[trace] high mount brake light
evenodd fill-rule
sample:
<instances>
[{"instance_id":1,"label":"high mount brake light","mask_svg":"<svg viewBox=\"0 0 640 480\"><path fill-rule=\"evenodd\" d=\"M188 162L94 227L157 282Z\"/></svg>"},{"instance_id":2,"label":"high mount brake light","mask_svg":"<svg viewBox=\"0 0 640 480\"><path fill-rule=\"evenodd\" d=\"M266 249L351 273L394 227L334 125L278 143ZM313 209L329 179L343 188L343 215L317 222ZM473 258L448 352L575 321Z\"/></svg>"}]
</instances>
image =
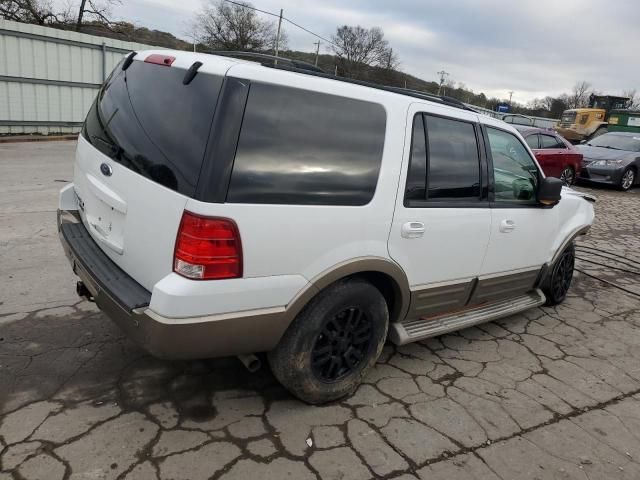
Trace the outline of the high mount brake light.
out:
<instances>
[{"instance_id":1,"label":"high mount brake light","mask_svg":"<svg viewBox=\"0 0 640 480\"><path fill-rule=\"evenodd\" d=\"M157 54L150 54L143 62L167 66L171 66L174 61L175 61L176 57L172 56Z\"/></svg>"},{"instance_id":2,"label":"high mount brake light","mask_svg":"<svg viewBox=\"0 0 640 480\"><path fill-rule=\"evenodd\" d=\"M177 236L174 255L174 272L188 278L201 280L238 278L242 276L242 250L240 236L237 226L233 220L222 218L201 216L185 211L182 217Z\"/></svg>"}]
</instances>

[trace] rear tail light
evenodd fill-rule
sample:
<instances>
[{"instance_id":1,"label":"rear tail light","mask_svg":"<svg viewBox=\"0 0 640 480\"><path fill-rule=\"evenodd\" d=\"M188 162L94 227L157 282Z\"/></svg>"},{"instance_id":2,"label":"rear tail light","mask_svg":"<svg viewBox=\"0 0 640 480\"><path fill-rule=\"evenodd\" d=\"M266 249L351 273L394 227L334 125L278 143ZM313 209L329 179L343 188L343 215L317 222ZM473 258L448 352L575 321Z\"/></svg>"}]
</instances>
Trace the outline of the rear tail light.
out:
<instances>
[{"instance_id":1,"label":"rear tail light","mask_svg":"<svg viewBox=\"0 0 640 480\"><path fill-rule=\"evenodd\" d=\"M174 259L174 272L191 279L221 279L238 278L242 276L242 250L239 232L236 224L232 220L223 218L201 216L185 211L182 217L176 240Z\"/></svg>"},{"instance_id":2,"label":"rear tail light","mask_svg":"<svg viewBox=\"0 0 640 480\"><path fill-rule=\"evenodd\" d=\"M175 61L176 57L167 55L156 54L152 54L148 56L144 59L145 63L149 63L167 66L171 66L174 61Z\"/></svg>"}]
</instances>

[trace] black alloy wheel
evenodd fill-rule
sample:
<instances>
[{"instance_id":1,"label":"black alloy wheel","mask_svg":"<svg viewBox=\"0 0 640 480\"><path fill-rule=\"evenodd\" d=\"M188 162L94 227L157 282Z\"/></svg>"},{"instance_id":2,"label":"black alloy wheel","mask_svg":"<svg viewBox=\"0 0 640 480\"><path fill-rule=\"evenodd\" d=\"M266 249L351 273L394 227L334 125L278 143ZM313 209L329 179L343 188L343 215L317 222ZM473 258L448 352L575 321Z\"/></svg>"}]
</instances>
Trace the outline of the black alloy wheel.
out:
<instances>
[{"instance_id":1,"label":"black alloy wheel","mask_svg":"<svg viewBox=\"0 0 640 480\"><path fill-rule=\"evenodd\" d=\"M563 252L554 265L550 275L542 289L547 299L547 306L559 305L565 299L572 282L575 263L575 247L571 243Z\"/></svg>"},{"instance_id":2,"label":"black alloy wheel","mask_svg":"<svg viewBox=\"0 0 640 480\"><path fill-rule=\"evenodd\" d=\"M332 318L328 319L316 339L312 352L311 365L314 375L323 382L336 382L350 374L359 367L369 350L372 337L372 328L371 323L366 314L359 308L354 306L341 311Z\"/></svg>"}]
</instances>

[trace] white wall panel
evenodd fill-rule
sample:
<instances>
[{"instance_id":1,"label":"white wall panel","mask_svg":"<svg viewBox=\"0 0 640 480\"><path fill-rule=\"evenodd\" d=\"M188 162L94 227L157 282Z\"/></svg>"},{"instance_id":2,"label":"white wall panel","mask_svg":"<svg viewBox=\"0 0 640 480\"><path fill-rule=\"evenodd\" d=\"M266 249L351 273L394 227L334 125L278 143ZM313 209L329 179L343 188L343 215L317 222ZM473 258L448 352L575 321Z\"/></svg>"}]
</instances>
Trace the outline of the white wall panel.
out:
<instances>
[{"instance_id":1,"label":"white wall panel","mask_svg":"<svg viewBox=\"0 0 640 480\"><path fill-rule=\"evenodd\" d=\"M39 133L69 133L79 131L79 127L97 92L97 87L128 51L154 48L146 45L14 22L0 19L0 134ZM65 84L42 84L42 80L65 82ZM35 122L31 125L14 124L17 122Z\"/></svg>"}]
</instances>

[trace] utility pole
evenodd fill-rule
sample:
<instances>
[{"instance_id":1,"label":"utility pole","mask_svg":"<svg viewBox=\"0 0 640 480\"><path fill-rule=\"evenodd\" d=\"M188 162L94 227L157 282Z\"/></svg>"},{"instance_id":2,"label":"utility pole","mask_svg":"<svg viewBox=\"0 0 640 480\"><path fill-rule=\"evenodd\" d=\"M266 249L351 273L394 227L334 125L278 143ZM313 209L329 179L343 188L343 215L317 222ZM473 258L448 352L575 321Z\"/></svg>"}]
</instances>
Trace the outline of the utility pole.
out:
<instances>
[{"instance_id":1,"label":"utility pole","mask_svg":"<svg viewBox=\"0 0 640 480\"><path fill-rule=\"evenodd\" d=\"M320 40L316 41L318 42L314 42L314 46L315 44L317 46L315 60L315 65L317 68L318 64L318 61L320 44L321 44Z\"/></svg>"},{"instance_id":2,"label":"utility pole","mask_svg":"<svg viewBox=\"0 0 640 480\"><path fill-rule=\"evenodd\" d=\"M283 9L281 9L280 12L279 20L278 24L275 49L275 54L276 60L275 58L274 64L277 65L278 61L277 59L279 51L279 44L281 31L281 27L283 15Z\"/></svg>"},{"instance_id":3,"label":"utility pole","mask_svg":"<svg viewBox=\"0 0 640 480\"><path fill-rule=\"evenodd\" d=\"M442 90L443 90L443 86L445 82L445 78L450 75L449 74L449 73L443 70L436 73L441 76L440 77L439 87L437 95L439 96L440 95Z\"/></svg>"},{"instance_id":4,"label":"utility pole","mask_svg":"<svg viewBox=\"0 0 640 480\"><path fill-rule=\"evenodd\" d=\"M81 0L80 6L79 9L78 17L76 25L76 30L78 33L81 29L83 16L85 9L86 0Z\"/></svg>"},{"instance_id":5,"label":"utility pole","mask_svg":"<svg viewBox=\"0 0 640 480\"><path fill-rule=\"evenodd\" d=\"M514 91L509 91L508 93L510 94L509 99L509 105L511 105L512 99L512 98Z\"/></svg>"}]
</instances>

